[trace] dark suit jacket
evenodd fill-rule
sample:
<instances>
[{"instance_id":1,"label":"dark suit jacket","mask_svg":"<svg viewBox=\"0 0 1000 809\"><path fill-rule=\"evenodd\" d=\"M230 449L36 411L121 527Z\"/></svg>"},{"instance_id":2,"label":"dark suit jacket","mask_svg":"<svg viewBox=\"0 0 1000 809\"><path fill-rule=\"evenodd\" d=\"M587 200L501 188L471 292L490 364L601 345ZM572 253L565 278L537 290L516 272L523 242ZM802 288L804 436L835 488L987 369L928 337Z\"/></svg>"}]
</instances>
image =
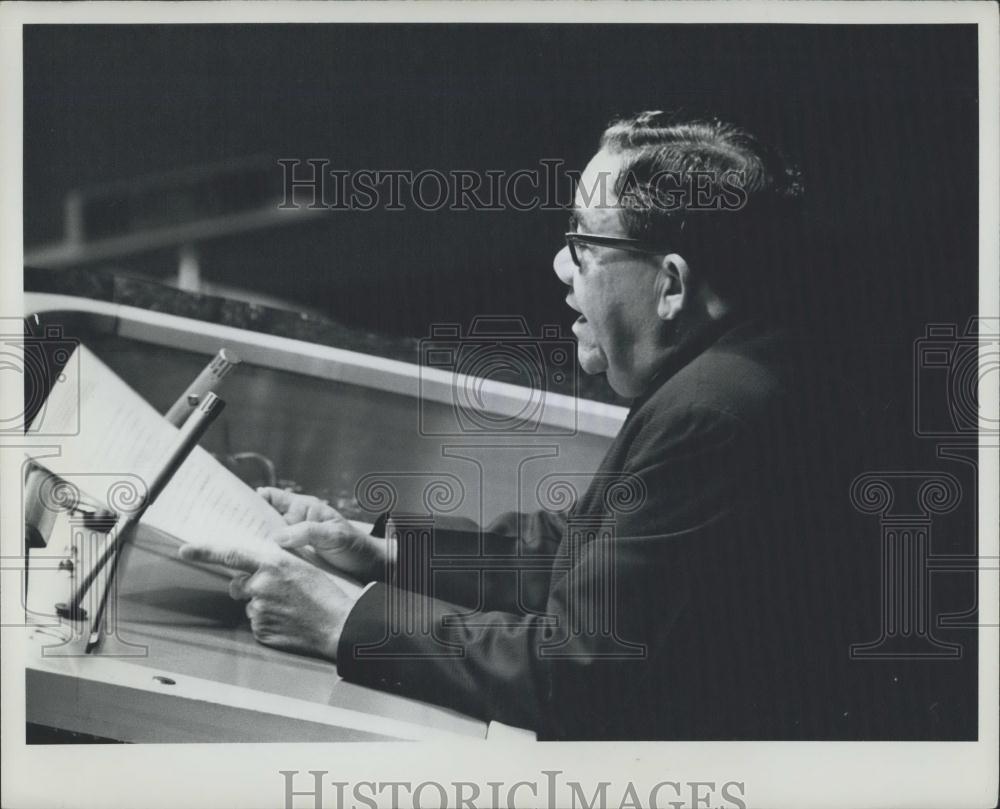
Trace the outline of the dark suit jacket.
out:
<instances>
[{"instance_id":1,"label":"dark suit jacket","mask_svg":"<svg viewBox=\"0 0 1000 809\"><path fill-rule=\"evenodd\" d=\"M821 418L823 393L807 383L793 341L752 321L729 321L674 359L649 392L635 402L588 490L570 512L504 516L482 533L470 522L435 519L432 532L419 521L401 537L399 560L390 582L369 588L351 612L339 643L338 670L345 679L448 706L468 714L536 730L541 738L604 739L826 738L855 735L841 728L851 709L842 674L851 629L840 612L846 568L836 513L847 501L848 480L831 472L842 450Z\"/></svg>"}]
</instances>

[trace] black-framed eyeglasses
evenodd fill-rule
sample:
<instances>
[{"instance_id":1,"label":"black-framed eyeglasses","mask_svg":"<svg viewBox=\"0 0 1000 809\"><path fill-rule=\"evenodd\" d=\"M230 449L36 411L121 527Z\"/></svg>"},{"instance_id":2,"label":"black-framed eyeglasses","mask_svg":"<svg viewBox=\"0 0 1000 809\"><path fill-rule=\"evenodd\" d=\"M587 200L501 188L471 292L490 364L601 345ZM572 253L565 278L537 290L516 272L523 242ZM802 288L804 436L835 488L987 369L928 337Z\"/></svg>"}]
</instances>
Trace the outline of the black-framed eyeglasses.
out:
<instances>
[{"instance_id":1,"label":"black-framed eyeglasses","mask_svg":"<svg viewBox=\"0 0 1000 809\"><path fill-rule=\"evenodd\" d=\"M575 265L579 267L580 263L576 248L578 243L610 247L627 251L650 255L663 254L670 252L668 248L632 238L583 233L572 230L576 225L576 218L571 216L569 222L570 230L565 233L566 242L572 259Z\"/></svg>"}]
</instances>

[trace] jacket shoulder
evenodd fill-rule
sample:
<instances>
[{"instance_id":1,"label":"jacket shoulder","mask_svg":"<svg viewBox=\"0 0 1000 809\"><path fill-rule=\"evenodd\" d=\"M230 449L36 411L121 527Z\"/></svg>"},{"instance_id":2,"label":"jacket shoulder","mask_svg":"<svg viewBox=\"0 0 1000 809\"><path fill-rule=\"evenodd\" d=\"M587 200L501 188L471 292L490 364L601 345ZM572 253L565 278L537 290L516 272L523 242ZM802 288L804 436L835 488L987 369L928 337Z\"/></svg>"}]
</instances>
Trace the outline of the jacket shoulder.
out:
<instances>
[{"instance_id":1,"label":"jacket shoulder","mask_svg":"<svg viewBox=\"0 0 1000 809\"><path fill-rule=\"evenodd\" d=\"M713 414L724 420L733 420L753 425L769 417L794 390L796 384L788 337L781 333L744 329L731 332L702 352L660 385L639 407L635 415L638 422L670 420L682 416L689 419L693 413L709 420Z\"/></svg>"}]
</instances>

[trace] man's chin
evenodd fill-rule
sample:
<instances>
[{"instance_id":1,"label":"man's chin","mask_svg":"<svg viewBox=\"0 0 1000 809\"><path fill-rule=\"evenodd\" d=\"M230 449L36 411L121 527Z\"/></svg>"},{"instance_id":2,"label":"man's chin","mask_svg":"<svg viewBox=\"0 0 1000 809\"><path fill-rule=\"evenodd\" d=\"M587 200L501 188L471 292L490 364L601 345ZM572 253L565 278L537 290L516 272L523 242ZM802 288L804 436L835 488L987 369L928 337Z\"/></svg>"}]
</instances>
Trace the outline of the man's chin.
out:
<instances>
[{"instance_id":1,"label":"man's chin","mask_svg":"<svg viewBox=\"0 0 1000 809\"><path fill-rule=\"evenodd\" d=\"M603 352L596 348L588 348L578 345L578 359L581 369L589 375L596 375L607 371L607 362Z\"/></svg>"}]
</instances>

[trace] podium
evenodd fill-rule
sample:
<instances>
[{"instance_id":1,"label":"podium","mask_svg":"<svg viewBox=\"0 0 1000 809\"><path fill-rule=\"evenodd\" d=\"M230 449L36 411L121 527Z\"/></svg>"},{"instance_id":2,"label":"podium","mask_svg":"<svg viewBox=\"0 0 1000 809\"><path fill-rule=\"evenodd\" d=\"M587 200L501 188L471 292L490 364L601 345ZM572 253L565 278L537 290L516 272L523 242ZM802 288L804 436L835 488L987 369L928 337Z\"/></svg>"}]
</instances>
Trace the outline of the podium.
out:
<instances>
[{"instance_id":1,"label":"podium","mask_svg":"<svg viewBox=\"0 0 1000 809\"><path fill-rule=\"evenodd\" d=\"M26 717L29 724L115 741L142 742L294 742L486 738L487 723L441 708L354 685L339 679L335 664L265 647L254 640L241 603L229 598L227 575L183 562L140 526L126 550L125 569L112 594L107 633L98 650L84 654L91 623L31 612L32 628L28 630L29 662L26 678ZM87 542L87 529L69 513L56 517L52 536L73 536ZM29 564L29 577L57 577L63 573L51 565L32 572Z\"/></svg>"},{"instance_id":2,"label":"podium","mask_svg":"<svg viewBox=\"0 0 1000 809\"><path fill-rule=\"evenodd\" d=\"M28 650L26 709L28 725L118 742L311 741L511 737L524 734L435 706L347 683L339 678L334 664L265 647L254 640L240 604L228 598L228 577L185 563L140 525L123 561L124 569L108 609L115 619L114 630L90 656L83 653L89 623L74 624L51 614L29 614L23 631ZM453 458L443 450L483 445L482 434L430 436L419 425L451 422L453 389L450 373L350 350L117 303L63 294L25 292L26 308L42 326L59 326L65 339L80 339L162 414L223 344L233 349L245 364L227 379L224 395L231 405L206 437L205 449L223 456L250 449L272 460L284 481L323 496L347 515L368 522L375 516L345 509L365 475L393 471L401 510L420 508L427 475L460 478L465 498L452 513L485 523L517 504L504 470ZM544 417L566 421L540 433L487 438L487 442L538 458L531 467L536 475L596 467L626 415L623 407L556 396L547 403ZM33 548L28 566L29 593L48 577L59 577L60 546L89 527L77 514L59 514L48 529L47 548ZM526 406L512 386L501 386L505 405L515 414ZM16 587L18 576L8 572L4 583ZM364 414L365 430L357 428L358 414Z\"/></svg>"}]
</instances>

